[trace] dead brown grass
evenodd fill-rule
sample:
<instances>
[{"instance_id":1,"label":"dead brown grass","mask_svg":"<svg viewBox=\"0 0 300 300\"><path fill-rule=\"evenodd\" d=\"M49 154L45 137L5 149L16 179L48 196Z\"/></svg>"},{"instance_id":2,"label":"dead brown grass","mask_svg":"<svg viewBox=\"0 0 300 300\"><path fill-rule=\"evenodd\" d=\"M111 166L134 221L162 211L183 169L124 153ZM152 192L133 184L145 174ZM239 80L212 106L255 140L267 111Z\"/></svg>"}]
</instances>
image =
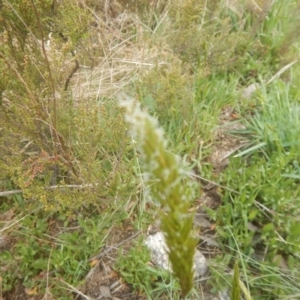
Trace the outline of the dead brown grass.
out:
<instances>
[{"instance_id":1,"label":"dead brown grass","mask_svg":"<svg viewBox=\"0 0 300 300\"><path fill-rule=\"evenodd\" d=\"M111 97L124 90L134 82L145 75L151 69L158 66L166 66L171 65L174 60L178 60L174 55L164 39L158 37L148 25L143 23L141 17L133 11L141 9L135 4L127 8L125 1L121 1L123 8L119 3L113 8L110 3L110 10L104 7L99 15L96 10L92 13L94 19L92 33L88 44L80 46L83 54L88 56L92 64L82 65L79 71L74 77L72 87L72 94L77 100L88 97L93 97L98 99L102 97ZM152 5L148 4L148 9L152 9ZM157 18L164 19L163 14Z\"/></svg>"}]
</instances>

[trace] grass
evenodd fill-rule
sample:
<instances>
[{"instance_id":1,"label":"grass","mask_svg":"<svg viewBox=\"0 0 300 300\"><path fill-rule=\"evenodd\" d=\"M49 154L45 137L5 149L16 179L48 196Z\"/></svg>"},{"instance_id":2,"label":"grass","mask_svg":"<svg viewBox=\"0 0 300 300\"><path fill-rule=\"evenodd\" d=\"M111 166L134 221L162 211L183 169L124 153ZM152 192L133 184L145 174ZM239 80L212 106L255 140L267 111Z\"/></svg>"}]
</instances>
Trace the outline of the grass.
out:
<instances>
[{"instance_id":1,"label":"grass","mask_svg":"<svg viewBox=\"0 0 300 300\"><path fill-rule=\"evenodd\" d=\"M299 146L300 142L299 105L299 5L297 1L234 1L226 5L218 1L159 1L150 5L147 1L115 1L106 6L92 0L77 2L69 0L54 7L51 0L40 3L25 1L3 1L0 17L0 70L3 75L0 80L0 200L0 299L71 299L81 292L87 300L95 297L86 285L87 275L93 267L107 263L112 270L109 278L122 278L131 298L137 295L144 299L205 299L223 292L236 300L242 294L248 299L298 299L300 292L299 279L300 251ZM169 247L177 249L169 227L171 220L159 211L186 193L191 197L187 206L173 205L175 217L203 208L209 216L212 225L208 234L213 233L220 247L205 247L210 267L208 277L196 281L189 294L185 295L191 287L185 288L179 270L186 269L186 279L190 274L189 266L179 256L169 255L182 264L174 270L175 276L152 266L149 261L149 253L142 243L146 232L159 216L162 220L162 227L169 237ZM122 93L140 103L147 120L157 120L156 129L165 131L163 137L147 133L147 141L130 134L130 125L124 119L124 109L118 105L118 98ZM161 169L174 166L180 181L179 187L155 169L152 162L157 146L163 153L158 161ZM218 205L200 202L208 193L205 179L217 183ZM230 151L239 144L239 140L247 142L229 156L226 164L217 165L213 158L217 152ZM124 234L132 230L141 236L128 246L125 238L116 234L116 227ZM243 89L255 82L259 87L249 98L243 98ZM237 124L240 129L222 131L228 121ZM166 201L163 194L175 193L171 200ZM184 217L189 229L191 220ZM136 131L143 132L141 122ZM202 237L208 232L201 228Z\"/></svg>"}]
</instances>

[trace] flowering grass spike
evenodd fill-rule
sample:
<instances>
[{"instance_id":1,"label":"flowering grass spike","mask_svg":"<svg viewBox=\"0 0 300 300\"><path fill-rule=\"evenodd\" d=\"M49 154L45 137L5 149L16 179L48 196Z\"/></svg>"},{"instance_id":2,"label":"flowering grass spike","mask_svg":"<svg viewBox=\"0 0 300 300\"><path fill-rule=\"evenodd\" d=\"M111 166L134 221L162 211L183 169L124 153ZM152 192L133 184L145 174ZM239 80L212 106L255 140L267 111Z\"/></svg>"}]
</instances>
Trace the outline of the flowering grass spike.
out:
<instances>
[{"instance_id":1,"label":"flowering grass spike","mask_svg":"<svg viewBox=\"0 0 300 300\"><path fill-rule=\"evenodd\" d=\"M193 261L197 240L192 234L193 218L189 212L189 209L192 198L192 192L191 185L185 175L180 165L180 160L173 154L167 151L167 143L164 138L163 131L159 126L157 120L141 109L140 104L128 97L124 97L120 102L120 106L126 110L125 116L126 120L131 126L131 132L134 139L136 139L139 150L143 153L148 182L151 182L151 194L153 198L161 204L161 226L164 233L169 250L169 257L174 274L178 278L181 288L183 299L193 287Z\"/></svg>"}]
</instances>

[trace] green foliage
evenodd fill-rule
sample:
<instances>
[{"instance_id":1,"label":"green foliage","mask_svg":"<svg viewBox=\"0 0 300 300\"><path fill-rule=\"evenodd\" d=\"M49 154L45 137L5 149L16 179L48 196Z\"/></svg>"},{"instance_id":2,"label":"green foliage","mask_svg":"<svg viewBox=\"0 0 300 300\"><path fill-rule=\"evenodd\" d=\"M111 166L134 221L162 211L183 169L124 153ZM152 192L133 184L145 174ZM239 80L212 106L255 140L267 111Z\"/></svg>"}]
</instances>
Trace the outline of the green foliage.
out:
<instances>
[{"instance_id":1,"label":"green foliage","mask_svg":"<svg viewBox=\"0 0 300 300\"><path fill-rule=\"evenodd\" d=\"M232 11L219 1L207 1L189 0L191 1L173 2L170 9L170 16L173 26L174 34L169 36L168 40L170 45L175 52L185 62L192 65L196 70L198 65L209 73L214 69L223 70L227 70L235 66L235 64L241 64L245 58L243 49L247 49L253 41L253 32L244 30L243 25L236 10Z\"/></svg>"},{"instance_id":2,"label":"green foliage","mask_svg":"<svg viewBox=\"0 0 300 300\"><path fill-rule=\"evenodd\" d=\"M26 0L16 1L18 0L6 1L5 0L1 2L1 15L0 30L2 34L5 30L8 36L9 47L11 47L13 43L13 39L16 38L22 49L24 50L26 38L29 33L32 33L36 35L41 38L40 33L40 28L38 20L36 16L32 2L30 0ZM38 14L41 19L46 19L51 16L53 12L51 8L53 2L49 0L44 1L36 1L35 5L37 9ZM19 53L14 53L17 55Z\"/></svg>"},{"instance_id":3,"label":"green foliage","mask_svg":"<svg viewBox=\"0 0 300 300\"><path fill-rule=\"evenodd\" d=\"M123 279L132 286L135 291L141 292L146 294L149 299L153 299L155 290L156 295L162 288L159 283L160 280L164 280L166 287L170 280L168 272L154 268L149 265L150 257L149 249L140 241L133 245L131 249L125 254L123 249L120 249L117 261L115 267L117 271L121 274Z\"/></svg>"},{"instance_id":4,"label":"green foliage","mask_svg":"<svg viewBox=\"0 0 300 300\"><path fill-rule=\"evenodd\" d=\"M193 84L188 76L182 73L182 71L179 65L175 65L165 71L163 67L154 69L145 76L138 85L138 89L141 102L145 105L150 113L156 113L159 119L162 124L166 124L171 119L177 119L175 120L185 119L189 116L192 108L193 100L192 102L193 94Z\"/></svg>"},{"instance_id":5,"label":"green foliage","mask_svg":"<svg viewBox=\"0 0 300 300\"><path fill-rule=\"evenodd\" d=\"M297 98L297 95L290 85L282 82L283 81L279 81L267 90L262 86L262 93L259 98L260 103L254 111L254 116L245 120L245 124L248 128L242 132L250 135L254 145L260 145L255 150L260 150L268 156L275 151L282 153L288 152L292 153L296 152L300 144L300 139L299 102ZM247 154L251 152L244 151L243 153Z\"/></svg>"},{"instance_id":6,"label":"green foliage","mask_svg":"<svg viewBox=\"0 0 300 300\"><path fill-rule=\"evenodd\" d=\"M300 21L299 16L300 6L297 1L290 1L286 3L279 1L274 1L273 5L268 18L266 18L263 24L263 32L260 36L260 40L264 46L264 54L268 50L274 62L274 60L278 62L281 61L281 64L285 64L289 61L293 60L296 55L297 57L297 50L295 46L295 43L299 42L297 32L299 32L300 25ZM283 32L285 34L279 34Z\"/></svg>"},{"instance_id":7,"label":"green foliage","mask_svg":"<svg viewBox=\"0 0 300 300\"><path fill-rule=\"evenodd\" d=\"M281 155L277 152L268 158L256 154L246 161L232 160L229 167L222 176L226 180L223 184L232 188L239 193L235 193L224 191L223 204L219 207L215 216L214 216L218 223L217 230L222 241L232 250L238 250L248 257L253 257L265 250L265 255L260 259L272 265L276 264L276 257L282 256L290 261L290 257L299 257L299 253L300 245L296 228L299 228L299 223L297 219L300 207L297 198L297 184L294 179L286 178L282 176L290 167L290 163L296 156L285 154ZM257 265L249 261L249 267L257 268ZM291 271L297 269L297 264L293 264ZM236 249L236 243L237 239L240 249ZM278 276L274 277L278 280ZM268 281L272 280L268 277Z\"/></svg>"},{"instance_id":8,"label":"green foliage","mask_svg":"<svg viewBox=\"0 0 300 300\"><path fill-rule=\"evenodd\" d=\"M192 234L193 220L189 212L189 208L193 199L193 191L192 187L180 166L178 158L166 150L166 142L163 136L162 130L158 128L157 121L141 110L138 104L129 98L122 101L120 105L126 109L126 121L131 124L133 132L133 136L137 139L138 145L144 156L145 168L147 172L146 176L147 182L151 183L151 193L154 200L159 202L162 206L161 219L162 224L161 227L165 234L166 240L169 250L169 256L174 274L178 279L180 284L183 298L185 297L191 289L193 285L193 261L197 240Z\"/></svg>"},{"instance_id":9,"label":"green foliage","mask_svg":"<svg viewBox=\"0 0 300 300\"><path fill-rule=\"evenodd\" d=\"M125 195L131 194L131 189L135 183L132 172L124 172L130 169L130 162L121 160L127 149L126 127L118 108L111 99L102 99L98 106L98 100L89 98L76 104L70 94L63 90L74 66L70 58L77 44L84 42L90 14L87 10L70 1L52 5L52 1L33 2L28 0L23 2L13 1L9 3L4 0L4 8L1 12L0 49L0 67L5 75L0 80L2 99L0 123L1 128L0 165L3 171L2 176L11 178L15 185L23 190L23 196L31 202L38 201L42 202L47 210L71 210L97 203L99 198L115 199L116 192ZM53 33L50 38L49 31ZM79 190L73 190L78 186Z\"/></svg>"},{"instance_id":10,"label":"green foliage","mask_svg":"<svg viewBox=\"0 0 300 300\"><path fill-rule=\"evenodd\" d=\"M158 26L158 19L163 13L168 4L168 0L157 0L153 1L143 0L121 0L119 1L118 1L125 9L131 11L129 12L133 13L139 17L143 25L143 26L147 26L151 31L156 29L157 24Z\"/></svg>"},{"instance_id":11,"label":"green foliage","mask_svg":"<svg viewBox=\"0 0 300 300\"><path fill-rule=\"evenodd\" d=\"M72 220L72 218L65 216L59 216L43 212L39 207L30 215L24 215L17 224L12 233L12 237L16 242L10 251L1 251L0 256L0 264L2 271L1 275L2 279L2 292L10 291L21 279L23 286L30 288L37 288L40 293L44 292L47 286L47 282L58 287L62 288L59 278L61 276L71 284L78 284L85 276L89 269L88 260L91 256L98 252L103 245L105 239L106 231L111 227L115 220L121 219L122 211L115 211L114 214L104 214L93 217L89 217L88 221L79 217L77 221ZM53 289L54 296L60 297L61 291Z\"/></svg>"},{"instance_id":12,"label":"green foliage","mask_svg":"<svg viewBox=\"0 0 300 300\"><path fill-rule=\"evenodd\" d=\"M199 169L201 169L200 161L211 154L211 142L214 137L214 128L218 127L218 119L224 107L236 105L238 80L237 76L233 75L225 79L221 78L217 75L208 76L199 72L194 75L193 82L190 76L183 74L179 66L175 64L166 72L163 67L149 72L137 85L140 101L150 114L157 116L159 122L166 132L169 139L172 150L196 164Z\"/></svg>"},{"instance_id":13,"label":"green foliage","mask_svg":"<svg viewBox=\"0 0 300 300\"><path fill-rule=\"evenodd\" d=\"M232 170L242 170L245 162L232 161L232 166L225 172L224 176L227 180L228 184L241 194L234 195L226 192L224 199L227 204L219 208L222 210L231 210L231 214L232 218L240 218L235 220L246 229L248 221L254 220L260 224L267 222L269 223L269 214L273 214L272 219L275 225L277 220L288 217L292 211L298 210L297 202L293 201L295 194L297 184L295 180L283 177L282 173L289 169L290 162L293 156L282 156L280 157L276 154L267 159L254 154L248 162L249 164L246 172L233 174ZM268 209L266 214L256 201L257 200L261 204L266 206ZM275 228L267 227L265 233ZM282 230L290 231L283 227L279 232ZM248 230L244 232L248 235Z\"/></svg>"}]
</instances>

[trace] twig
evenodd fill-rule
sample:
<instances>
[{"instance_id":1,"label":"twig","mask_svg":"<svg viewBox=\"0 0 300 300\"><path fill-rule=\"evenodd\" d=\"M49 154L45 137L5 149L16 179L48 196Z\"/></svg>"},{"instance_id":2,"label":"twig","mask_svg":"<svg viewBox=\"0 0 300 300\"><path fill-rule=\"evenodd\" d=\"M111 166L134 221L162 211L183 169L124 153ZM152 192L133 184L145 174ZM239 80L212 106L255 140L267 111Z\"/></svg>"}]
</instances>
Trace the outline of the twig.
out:
<instances>
[{"instance_id":1,"label":"twig","mask_svg":"<svg viewBox=\"0 0 300 300\"><path fill-rule=\"evenodd\" d=\"M110 246L110 248L89 259L89 261L91 261L95 259L98 259L102 257L111 251L116 248L118 248L122 245L138 236L141 232L142 231L139 231L135 233L126 239L117 244L113 245Z\"/></svg>"},{"instance_id":2,"label":"twig","mask_svg":"<svg viewBox=\"0 0 300 300\"><path fill-rule=\"evenodd\" d=\"M275 79L280 77L282 73L283 73L290 68L296 63L297 63L298 60L296 60L292 62L285 66L276 73L272 78L267 81L266 85L267 85L274 81Z\"/></svg>"},{"instance_id":3,"label":"twig","mask_svg":"<svg viewBox=\"0 0 300 300\"><path fill-rule=\"evenodd\" d=\"M239 194L240 196L241 193L237 191L222 185L217 183L217 182L212 181L207 179L203 177L192 173L188 173L189 176L191 177L195 177L200 179L204 181L214 185L215 186L217 186L227 190L236 194Z\"/></svg>"},{"instance_id":4,"label":"twig","mask_svg":"<svg viewBox=\"0 0 300 300\"><path fill-rule=\"evenodd\" d=\"M48 258L46 278L46 289L44 297L43 296L42 300L47 300L48 298L49 293L50 295L50 298L52 298L51 296L52 296L50 292L49 285L49 278L50 270L49 272L50 268L50 260L52 253L54 245L53 244Z\"/></svg>"},{"instance_id":5,"label":"twig","mask_svg":"<svg viewBox=\"0 0 300 300\"><path fill-rule=\"evenodd\" d=\"M5 227L6 228L2 228L0 231L0 233L3 232L13 226L18 223L25 218L31 214L28 214L18 220L13 222Z\"/></svg>"},{"instance_id":6,"label":"twig","mask_svg":"<svg viewBox=\"0 0 300 300\"><path fill-rule=\"evenodd\" d=\"M72 184L70 185L55 185L47 187L44 188L47 190L59 189L68 188L80 189L87 188L93 188L96 186L98 186L98 184L88 184L78 185ZM17 189L19 190L6 191L0 192L0 197L2 197L10 195L19 194L23 193L23 190L21 189Z\"/></svg>"},{"instance_id":7,"label":"twig","mask_svg":"<svg viewBox=\"0 0 300 300\"><path fill-rule=\"evenodd\" d=\"M75 66L72 70L70 74L68 76L65 83L64 87L64 91L67 91L68 89L69 84L71 80L74 75L78 70L80 67L79 63L76 57L76 55L74 51L71 51L72 55L76 58L75 61Z\"/></svg>"},{"instance_id":8,"label":"twig","mask_svg":"<svg viewBox=\"0 0 300 300\"><path fill-rule=\"evenodd\" d=\"M86 188L94 188L94 187L99 185L97 184L87 184L79 185L72 184L68 185L55 185L48 187L44 188L48 190L53 189L61 189L66 187L69 188L75 188L79 189Z\"/></svg>"},{"instance_id":9,"label":"twig","mask_svg":"<svg viewBox=\"0 0 300 300\"><path fill-rule=\"evenodd\" d=\"M61 278L60 277L60 282L64 283L67 286L71 289L71 291L75 292L82 297L87 300L94 300L88 296L84 294L80 291L71 285L66 282Z\"/></svg>"},{"instance_id":10,"label":"twig","mask_svg":"<svg viewBox=\"0 0 300 300\"><path fill-rule=\"evenodd\" d=\"M0 192L0 197L3 197L9 195L17 194L21 194L23 191L20 189L16 190L8 191Z\"/></svg>"}]
</instances>

